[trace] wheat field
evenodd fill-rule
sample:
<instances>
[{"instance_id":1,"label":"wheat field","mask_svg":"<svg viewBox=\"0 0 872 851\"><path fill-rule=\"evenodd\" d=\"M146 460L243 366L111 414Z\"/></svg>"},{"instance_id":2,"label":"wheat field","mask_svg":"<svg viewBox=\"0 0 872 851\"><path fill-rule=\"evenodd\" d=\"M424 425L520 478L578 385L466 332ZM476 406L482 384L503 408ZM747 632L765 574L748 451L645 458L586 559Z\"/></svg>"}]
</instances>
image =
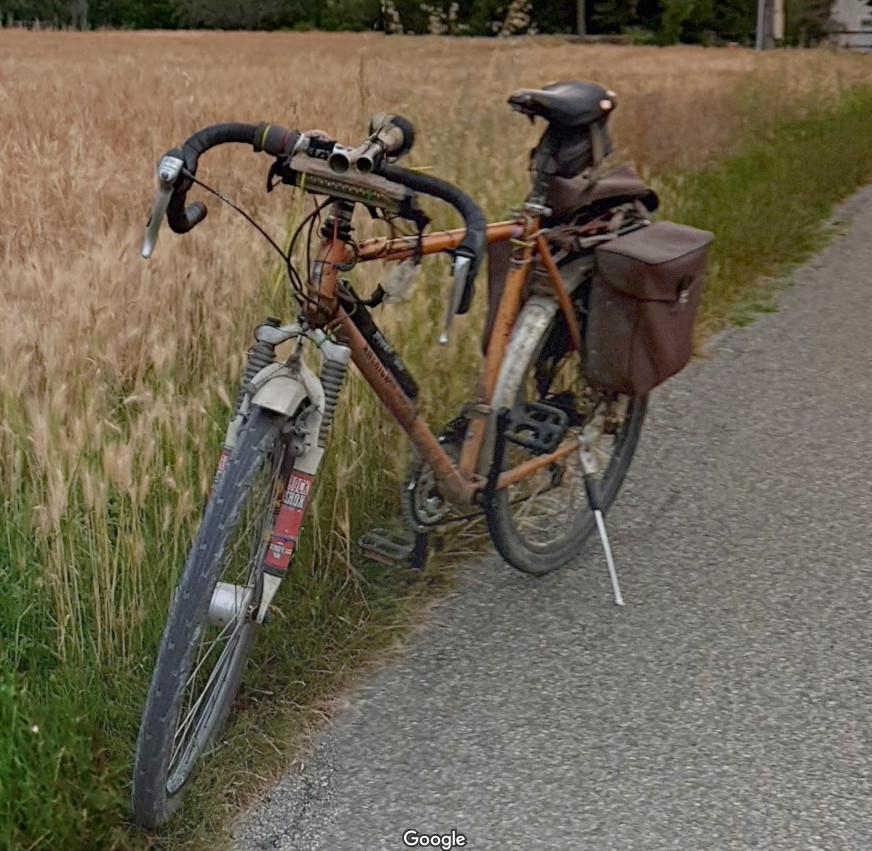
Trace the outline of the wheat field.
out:
<instances>
[{"instance_id":1,"label":"wheat field","mask_svg":"<svg viewBox=\"0 0 872 851\"><path fill-rule=\"evenodd\" d=\"M90 640L99 660L136 642L148 572L137 517L157 488L162 494L156 529L170 537L194 511L211 478L211 456L181 450L205 413L217 411L239 369L268 251L245 224L213 200L208 221L186 240L164 235L154 260L146 264L136 254L153 185L153 166L159 155L200 127L223 120L271 121L302 129L317 127L348 141L358 140L370 114L386 109L408 115L419 130L412 161L465 186L493 216L502 216L523 191L525 158L536 132L504 105L511 90L565 78L596 79L619 93L615 119L616 159L631 162L644 174L697 165L729 147L741 129L736 101L748 77L776 81L782 99L770 105L773 112L789 109L794 94L833 94L870 76L862 57L802 52L762 55L740 50L580 47L555 39L506 41L311 34L125 33L66 34L0 31L0 198L4 199L0 235L0 387L4 407L0 435L0 479L6 493L17 493L23 476L29 488L19 520L43 546L42 576L54 602L59 656L86 645L76 597L92 596L94 618L107 627ZM199 173L251 212L274 234L284 235L293 203L287 193L264 194L264 160L238 149L209 155ZM88 543L103 565L84 590L78 572L80 554L60 528L83 511L91 518ZM110 489L125 503L119 520L104 517ZM179 448L171 464L156 458L159 445Z\"/></svg>"},{"instance_id":2,"label":"wheat field","mask_svg":"<svg viewBox=\"0 0 872 851\"><path fill-rule=\"evenodd\" d=\"M740 49L581 47L557 38L488 40L308 33L36 33L0 30L0 506L0 579L19 590L0 603L0 660L36 678L55 668L72 671L81 688L131 675L141 695L164 606L210 483L218 445L253 324L287 304L267 247L243 221L211 198L208 220L184 239L165 232L151 262L138 257L158 157L198 129L218 121L273 122L304 130L318 127L348 143L359 141L372 113L391 110L411 118L418 140L409 162L464 186L492 217L503 217L524 195L527 154L538 132L505 105L511 91L563 79L595 79L617 92L614 161L632 164L645 176L698 168L738 146L748 125L748 81L771 95L757 124L810 109L872 79L867 58L818 50L759 54ZM205 156L198 175L241 205L274 235L282 239L303 204L286 190L263 192L268 160L239 147ZM443 311L438 291L428 286L429 301L383 320L403 337L411 366L426 364L436 331L427 324ZM338 449L353 448L331 467L351 481L370 409L354 386L348 415L336 424ZM316 512L323 545L348 551L350 498L340 486ZM436 384L471 370L479 330L468 322L450 357L432 374ZM401 475L403 457L383 461L389 478ZM129 723L139 707L121 713ZM423 402L439 408L433 392Z\"/></svg>"}]
</instances>

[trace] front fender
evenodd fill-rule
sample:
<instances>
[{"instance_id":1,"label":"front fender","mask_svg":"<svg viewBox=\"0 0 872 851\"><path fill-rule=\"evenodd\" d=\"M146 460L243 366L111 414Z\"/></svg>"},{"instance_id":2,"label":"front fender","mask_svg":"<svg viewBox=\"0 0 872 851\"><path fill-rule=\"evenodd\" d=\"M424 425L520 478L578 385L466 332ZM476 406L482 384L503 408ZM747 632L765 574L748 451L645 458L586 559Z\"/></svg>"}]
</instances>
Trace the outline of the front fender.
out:
<instances>
[{"instance_id":1,"label":"front fender","mask_svg":"<svg viewBox=\"0 0 872 851\"><path fill-rule=\"evenodd\" d=\"M259 389L252 398L253 405L270 410L288 417L293 416L308 397L306 390L298 379L288 376L278 375L272 378Z\"/></svg>"},{"instance_id":2,"label":"front fender","mask_svg":"<svg viewBox=\"0 0 872 851\"><path fill-rule=\"evenodd\" d=\"M317 377L305 365L300 365L299 370L293 370L285 364L274 363L266 366L255 375L247 389L252 392L251 404L292 418L300 409L301 405L308 400L315 408L314 412L319 420L324 406L323 390Z\"/></svg>"}]
</instances>

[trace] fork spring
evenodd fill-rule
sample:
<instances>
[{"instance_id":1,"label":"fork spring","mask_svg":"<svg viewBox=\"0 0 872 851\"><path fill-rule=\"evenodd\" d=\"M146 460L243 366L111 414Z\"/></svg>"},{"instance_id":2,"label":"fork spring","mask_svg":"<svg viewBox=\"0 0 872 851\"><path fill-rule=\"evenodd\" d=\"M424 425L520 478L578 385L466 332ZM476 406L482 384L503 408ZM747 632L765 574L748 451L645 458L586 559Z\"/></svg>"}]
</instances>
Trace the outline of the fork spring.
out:
<instances>
[{"instance_id":1,"label":"fork spring","mask_svg":"<svg viewBox=\"0 0 872 851\"><path fill-rule=\"evenodd\" d=\"M347 371L347 363L329 359L325 359L322 366L320 378L323 386L325 399L323 416L321 422L318 439L318 445L324 448L330 428L340 392L343 385Z\"/></svg>"},{"instance_id":2,"label":"fork spring","mask_svg":"<svg viewBox=\"0 0 872 851\"><path fill-rule=\"evenodd\" d=\"M247 354L247 362L237 401L237 407L241 403L245 393L245 388L253 378L261 369L276 361L276 352L275 345L265 341L258 341L249 350Z\"/></svg>"}]
</instances>

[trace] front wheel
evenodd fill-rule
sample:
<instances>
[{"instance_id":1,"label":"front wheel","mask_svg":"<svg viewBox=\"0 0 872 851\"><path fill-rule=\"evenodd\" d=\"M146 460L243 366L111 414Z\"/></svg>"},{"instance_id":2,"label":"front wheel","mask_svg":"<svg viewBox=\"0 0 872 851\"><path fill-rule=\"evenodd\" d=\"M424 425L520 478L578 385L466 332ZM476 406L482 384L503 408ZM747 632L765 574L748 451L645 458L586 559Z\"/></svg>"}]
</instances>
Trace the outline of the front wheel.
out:
<instances>
[{"instance_id":1,"label":"front wheel","mask_svg":"<svg viewBox=\"0 0 872 851\"><path fill-rule=\"evenodd\" d=\"M179 806L185 786L200 756L207 750L225 720L238 687L258 626L255 619L260 598L262 564L270 527L274 521L280 477L286 476L290 458L287 445L280 437L281 416L256 408L239 434L238 443L208 505L176 591L148 693L136 749L132 800L135 822L146 828L154 828L166 821Z\"/></svg>"},{"instance_id":2,"label":"front wheel","mask_svg":"<svg viewBox=\"0 0 872 851\"><path fill-rule=\"evenodd\" d=\"M552 300L533 298L527 302L516 324L494 395L493 408L512 408L521 403L544 403L563 410L569 423L564 441L594 427L594 453L597 464L597 483L603 512L614 502L632 459L646 412L647 396L631 397L600 391L585 381L580 354L570 350L565 320ZM578 452L572 454L510 487L498 490L486 510L487 524L497 552L510 564L523 572L543 574L563 566L578 557L581 544L595 528L595 519L589 504ZM535 451L507 441L501 467L508 470L535 456Z\"/></svg>"}]
</instances>

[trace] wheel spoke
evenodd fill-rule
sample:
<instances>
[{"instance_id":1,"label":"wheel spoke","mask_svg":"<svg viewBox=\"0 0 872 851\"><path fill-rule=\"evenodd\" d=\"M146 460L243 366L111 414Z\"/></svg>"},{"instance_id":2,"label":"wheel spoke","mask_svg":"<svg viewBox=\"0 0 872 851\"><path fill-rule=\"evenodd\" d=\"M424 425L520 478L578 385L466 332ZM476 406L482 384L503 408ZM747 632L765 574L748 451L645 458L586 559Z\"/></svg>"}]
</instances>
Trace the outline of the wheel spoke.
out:
<instances>
[{"instance_id":1,"label":"wheel spoke","mask_svg":"<svg viewBox=\"0 0 872 851\"><path fill-rule=\"evenodd\" d=\"M549 326L542 328L541 303L518 318L493 405L511 408L520 404L553 406L567 415L568 425L562 440L583 439L594 456L600 501L606 509L612 503L632 457L645 409L645 399L626 399L587 384L579 352L569 351L562 314L554 314ZM576 558L582 542L596 527L579 458L574 453L556 464L498 491L486 512L491 536L500 554L516 568L533 573L545 573ZM509 441L503 469L513 469L537 455Z\"/></svg>"},{"instance_id":2,"label":"wheel spoke","mask_svg":"<svg viewBox=\"0 0 872 851\"><path fill-rule=\"evenodd\" d=\"M281 420L272 413L257 410L240 432L232 461L219 483L195 540L176 595L149 694L137 750L134 786L134 808L138 822L151 827L166 819L175 807L171 800L179 795L197 762L224 721L240 681L257 625L251 616L259 601L261 581L258 573L273 525L280 471L284 471L284 443L277 441Z\"/></svg>"},{"instance_id":3,"label":"wheel spoke","mask_svg":"<svg viewBox=\"0 0 872 851\"><path fill-rule=\"evenodd\" d=\"M205 664L212 650L222 638L225 630L233 623L234 628L224 644L223 648L199 694L193 705L189 705L188 709L177 727L173 755L170 761L171 771L179 753L185 746L187 736L196 718L198 722L194 731L200 727L203 717L199 710L208 697L214 694L213 686L219 674L225 672L227 660L231 653L240 631L245 624L243 620L237 619L228 623L215 638L208 642L206 649L192 674L188 679L188 686L193 685L200 671ZM191 697L195 691L190 689Z\"/></svg>"},{"instance_id":4,"label":"wheel spoke","mask_svg":"<svg viewBox=\"0 0 872 851\"><path fill-rule=\"evenodd\" d=\"M183 782L206 737L212 734L213 717L225 700L223 694L244 629L253 628L241 610L238 615L226 623L212 636L201 635L195 663L185 682L184 706L175 730L170 767L171 780L179 773ZM272 521L271 503L275 495L275 480L281 461L280 454L270 458L265 469L255 476L251 491L256 498L240 508L233 535L224 551L222 581L244 578L245 584L241 586L254 596L256 570L267 543Z\"/></svg>"}]
</instances>

